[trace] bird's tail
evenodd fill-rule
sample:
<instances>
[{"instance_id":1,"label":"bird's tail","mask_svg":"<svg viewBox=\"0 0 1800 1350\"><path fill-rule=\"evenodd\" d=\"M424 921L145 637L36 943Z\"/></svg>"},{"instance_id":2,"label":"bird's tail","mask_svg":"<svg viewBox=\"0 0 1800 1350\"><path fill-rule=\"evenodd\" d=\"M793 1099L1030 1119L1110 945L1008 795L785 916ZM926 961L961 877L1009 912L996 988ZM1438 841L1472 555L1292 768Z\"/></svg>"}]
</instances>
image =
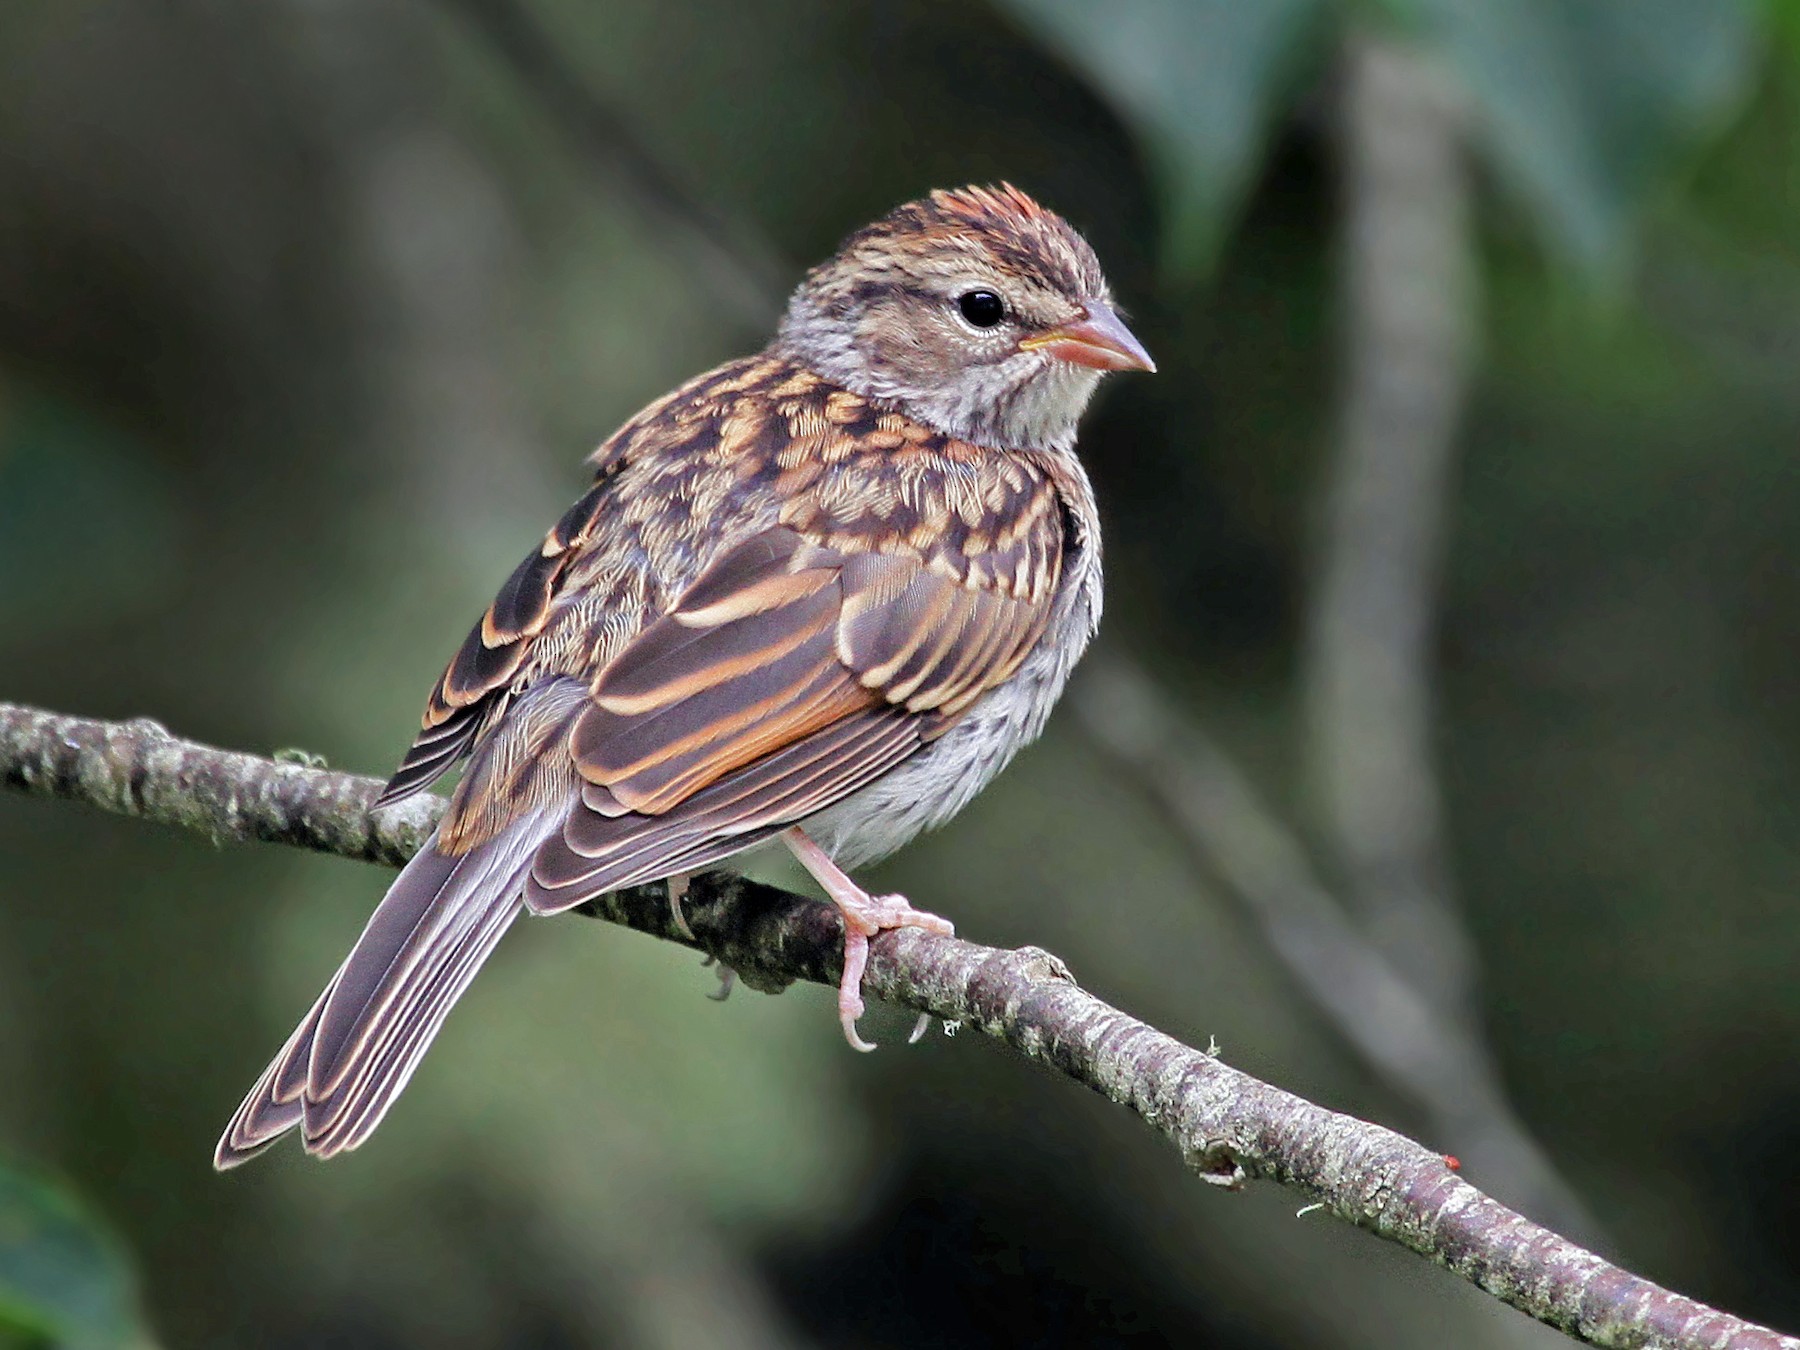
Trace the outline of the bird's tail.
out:
<instances>
[{"instance_id":1,"label":"bird's tail","mask_svg":"<svg viewBox=\"0 0 1800 1350\"><path fill-rule=\"evenodd\" d=\"M215 1151L214 1164L220 1171L242 1163L298 1125L307 1152L323 1157L356 1147L368 1137L397 1098L452 1007L508 927L522 911L521 894L534 852L560 825L564 810L545 808L526 813L493 838L457 857L440 851L436 834L403 870L377 908L348 958L236 1112Z\"/></svg>"}]
</instances>

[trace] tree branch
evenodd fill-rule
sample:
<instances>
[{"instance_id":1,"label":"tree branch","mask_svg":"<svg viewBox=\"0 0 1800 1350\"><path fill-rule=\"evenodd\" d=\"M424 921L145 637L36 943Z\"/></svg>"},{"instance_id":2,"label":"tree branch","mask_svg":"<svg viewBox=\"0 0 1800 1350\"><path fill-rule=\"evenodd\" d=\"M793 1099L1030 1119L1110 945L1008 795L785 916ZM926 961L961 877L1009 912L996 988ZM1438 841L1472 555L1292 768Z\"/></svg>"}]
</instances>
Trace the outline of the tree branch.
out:
<instances>
[{"instance_id":1,"label":"tree branch","mask_svg":"<svg viewBox=\"0 0 1800 1350\"><path fill-rule=\"evenodd\" d=\"M1383 1127L1335 1113L1261 1082L1128 1016L1081 990L1063 963L1036 947L1007 951L905 929L876 938L865 986L880 997L976 1028L1132 1111L1174 1144L1188 1167L1210 1183L1234 1187L1254 1178L1278 1182L1342 1218L1443 1265L1515 1308L1593 1345L1683 1350L1800 1350L1800 1341L1706 1307L1624 1271L1498 1203L1455 1175L1443 1157ZM376 780L211 748L175 738L153 722L107 723L0 703L0 786L77 801L227 839L279 842L394 866L420 844L443 807L435 798L414 799L372 820L368 809L381 785ZM835 985L840 971L841 928L830 906L714 871L695 878L687 895L691 942L675 929L662 885L635 888L594 903L592 913L644 932L714 953L759 988L774 990L800 979Z\"/></svg>"}]
</instances>

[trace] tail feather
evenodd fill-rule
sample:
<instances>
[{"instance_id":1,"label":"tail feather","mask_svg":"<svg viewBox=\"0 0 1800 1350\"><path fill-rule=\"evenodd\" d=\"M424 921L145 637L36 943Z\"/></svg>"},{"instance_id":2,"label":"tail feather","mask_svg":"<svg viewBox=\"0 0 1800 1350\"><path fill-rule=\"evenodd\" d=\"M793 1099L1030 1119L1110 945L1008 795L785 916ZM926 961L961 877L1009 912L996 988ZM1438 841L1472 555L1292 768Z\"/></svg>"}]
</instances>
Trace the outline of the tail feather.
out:
<instances>
[{"instance_id":1,"label":"tail feather","mask_svg":"<svg viewBox=\"0 0 1800 1350\"><path fill-rule=\"evenodd\" d=\"M370 1043L359 1067L354 1066L343 1082L305 1105L305 1134L310 1152L325 1158L356 1147L368 1137L409 1080L453 1006L512 922L522 913L515 884L507 903L487 908L450 949L431 977L393 1007L390 1025Z\"/></svg>"},{"instance_id":2,"label":"tail feather","mask_svg":"<svg viewBox=\"0 0 1800 1350\"><path fill-rule=\"evenodd\" d=\"M405 996L409 977L422 961L432 959L434 947L453 938L472 918L472 887L453 885L480 858L478 852L455 858L440 851L436 834L402 872L369 919L362 934L333 980L308 1048L306 1067L307 1097L316 1099L336 1090L353 1064L366 1062L367 1036L381 1027L385 1011Z\"/></svg>"},{"instance_id":3,"label":"tail feather","mask_svg":"<svg viewBox=\"0 0 1800 1350\"><path fill-rule=\"evenodd\" d=\"M288 1130L301 1123L304 1109L301 1097L305 1082L304 1071L315 1026L335 983L334 978L241 1103L215 1149L214 1167L222 1171L239 1165L265 1150Z\"/></svg>"},{"instance_id":4,"label":"tail feather","mask_svg":"<svg viewBox=\"0 0 1800 1350\"><path fill-rule=\"evenodd\" d=\"M401 873L376 910L348 958L234 1115L215 1152L214 1165L222 1170L244 1162L298 1125L307 1151L325 1157L358 1145L373 1131L406 1084L453 1005L522 908L521 893L533 854L558 828L565 811L545 807L523 815L494 838L457 858L439 851L435 835Z\"/></svg>"}]
</instances>

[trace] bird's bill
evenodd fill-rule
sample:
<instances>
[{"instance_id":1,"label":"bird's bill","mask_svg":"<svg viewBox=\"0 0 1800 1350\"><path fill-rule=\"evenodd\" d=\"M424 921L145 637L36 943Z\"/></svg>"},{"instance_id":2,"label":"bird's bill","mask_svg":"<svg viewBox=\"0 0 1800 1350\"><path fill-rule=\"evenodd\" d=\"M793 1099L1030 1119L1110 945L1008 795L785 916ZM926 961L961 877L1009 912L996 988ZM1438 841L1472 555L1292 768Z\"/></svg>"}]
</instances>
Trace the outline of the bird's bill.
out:
<instances>
[{"instance_id":1,"label":"bird's bill","mask_svg":"<svg viewBox=\"0 0 1800 1350\"><path fill-rule=\"evenodd\" d=\"M1087 306L1085 316L1079 321L1021 339L1019 347L1024 350L1042 350L1056 359L1102 371L1140 371L1153 373L1157 367L1148 352L1114 312L1104 304L1092 303Z\"/></svg>"}]
</instances>

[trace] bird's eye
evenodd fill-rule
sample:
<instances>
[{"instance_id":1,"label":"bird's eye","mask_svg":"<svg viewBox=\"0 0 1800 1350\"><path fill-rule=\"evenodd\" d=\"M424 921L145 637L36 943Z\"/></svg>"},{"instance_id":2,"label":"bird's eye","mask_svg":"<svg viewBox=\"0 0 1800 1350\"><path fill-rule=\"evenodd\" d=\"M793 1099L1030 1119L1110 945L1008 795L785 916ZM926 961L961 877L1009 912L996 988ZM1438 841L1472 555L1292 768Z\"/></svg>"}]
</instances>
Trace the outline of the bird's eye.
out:
<instances>
[{"instance_id":1,"label":"bird's eye","mask_svg":"<svg viewBox=\"0 0 1800 1350\"><path fill-rule=\"evenodd\" d=\"M973 326L983 329L991 328L1000 323L1006 316L1006 307L1000 296L989 290L973 290L960 296L957 303L961 315Z\"/></svg>"}]
</instances>

